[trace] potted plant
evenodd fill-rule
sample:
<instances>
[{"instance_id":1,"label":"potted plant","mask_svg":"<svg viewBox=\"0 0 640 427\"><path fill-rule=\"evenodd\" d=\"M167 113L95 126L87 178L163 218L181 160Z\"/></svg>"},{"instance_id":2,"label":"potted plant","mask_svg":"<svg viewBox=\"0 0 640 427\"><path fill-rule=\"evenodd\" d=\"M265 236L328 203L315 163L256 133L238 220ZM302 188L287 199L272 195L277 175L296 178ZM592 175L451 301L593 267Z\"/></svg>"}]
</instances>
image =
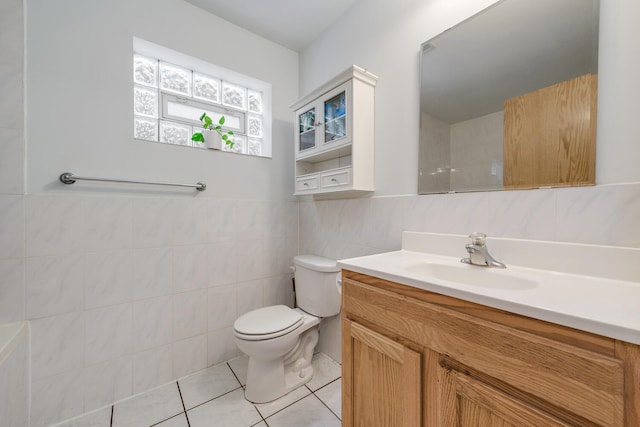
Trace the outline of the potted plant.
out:
<instances>
[{"instance_id":1,"label":"potted plant","mask_svg":"<svg viewBox=\"0 0 640 427\"><path fill-rule=\"evenodd\" d=\"M203 131L194 133L191 139L194 141L204 143L207 148L218 149L219 151L222 147L222 140L231 149L235 145L231 138L234 132L230 131L222 132L222 126L225 122L225 117L221 116L217 124L214 125L213 119L204 112L199 119L203 124Z\"/></svg>"}]
</instances>

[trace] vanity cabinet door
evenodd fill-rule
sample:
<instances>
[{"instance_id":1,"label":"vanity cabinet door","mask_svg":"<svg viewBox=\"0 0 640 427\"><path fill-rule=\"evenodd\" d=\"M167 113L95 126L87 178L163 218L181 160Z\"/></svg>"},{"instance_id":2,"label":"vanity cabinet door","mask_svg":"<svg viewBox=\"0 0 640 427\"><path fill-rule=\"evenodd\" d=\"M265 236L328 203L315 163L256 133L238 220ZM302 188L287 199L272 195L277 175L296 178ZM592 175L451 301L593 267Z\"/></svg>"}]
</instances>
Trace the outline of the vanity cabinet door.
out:
<instances>
[{"instance_id":1,"label":"vanity cabinet door","mask_svg":"<svg viewBox=\"0 0 640 427\"><path fill-rule=\"evenodd\" d=\"M443 389L440 394L441 398L448 400L440 403L443 413L441 414L443 427L478 427L543 427L568 427L569 425L542 411L478 380L457 371L442 368L442 377L439 384Z\"/></svg>"},{"instance_id":2,"label":"vanity cabinet door","mask_svg":"<svg viewBox=\"0 0 640 427\"><path fill-rule=\"evenodd\" d=\"M417 427L421 425L422 402L421 391L421 355L412 349L348 319L343 319L342 327L343 341L343 426L364 427L389 426Z\"/></svg>"}]
</instances>

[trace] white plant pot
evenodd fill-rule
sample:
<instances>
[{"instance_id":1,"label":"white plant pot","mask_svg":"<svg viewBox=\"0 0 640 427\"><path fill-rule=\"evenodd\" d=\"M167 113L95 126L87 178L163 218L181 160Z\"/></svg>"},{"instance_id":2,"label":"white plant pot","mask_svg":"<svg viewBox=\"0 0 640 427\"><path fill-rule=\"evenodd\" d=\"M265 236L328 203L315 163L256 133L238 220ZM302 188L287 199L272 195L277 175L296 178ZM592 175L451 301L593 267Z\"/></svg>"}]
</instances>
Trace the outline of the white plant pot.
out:
<instances>
[{"instance_id":1,"label":"white plant pot","mask_svg":"<svg viewBox=\"0 0 640 427\"><path fill-rule=\"evenodd\" d=\"M222 142L221 135L217 131L211 130L205 130L202 132L205 140L204 143L206 148L211 149L220 150L222 146Z\"/></svg>"}]
</instances>

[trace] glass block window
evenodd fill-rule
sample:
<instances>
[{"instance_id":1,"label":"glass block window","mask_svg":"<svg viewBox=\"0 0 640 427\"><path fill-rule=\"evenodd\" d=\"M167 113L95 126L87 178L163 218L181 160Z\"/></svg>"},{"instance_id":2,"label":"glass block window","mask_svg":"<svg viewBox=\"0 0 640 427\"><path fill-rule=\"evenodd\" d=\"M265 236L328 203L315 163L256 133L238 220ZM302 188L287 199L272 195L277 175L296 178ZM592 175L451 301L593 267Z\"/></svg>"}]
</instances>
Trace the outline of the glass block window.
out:
<instances>
[{"instance_id":1,"label":"glass block window","mask_svg":"<svg viewBox=\"0 0 640 427\"><path fill-rule=\"evenodd\" d=\"M262 114L262 93L250 90L248 90L248 111L253 113Z\"/></svg>"},{"instance_id":2,"label":"glass block window","mask_svg":"<svg viewBox=\"0 0 640 427\"><path fill-rule=\"evenodd\" d=\"M191 95L192 71L180 67L162 62L160 64L160 89L189 96Z\"/></svg>"},{"instance_id":3,"label":"glass block window","mask_svg":"<svg viewBox=\"0 0 640 427\"><path fill-rule=\"evenodd\" d=\"M188 146L192 146L191 136L193 132L193 130L191 126L181 124L167 121L160 121L160 142Z\"/></svg>"},{"instance_id":4,"label":"glass block window","mask_svg":"<svg viewBox=\"0 0 640 427\"><path fill-rule=\"evenodd\" d=\"M158 117L158 92L157 90L140 86L134 86L134 114L156 118Z\"/></svg>"},{"instance_id":5,"label":"glass block window","mask_svg":"<svg viewBox=\"0 0 640 427\"><path fill-rule=\"evenodd\" d=\"M246 110L246 88L241 87L227 82L223 82L222 86L223 96L223 105L237 108L242 110Z\"/></svg>"},{"instance_id":6,"label":"glass block window","mask_svg":"<svg viewBox=\"0 0 640 427\"><path fill-rule=\"evenodd\" d=\"M194 72L193 79L194 77L194 97L215 103L220 103L220 81L216 79Z\"/></svg>"},{"instance_id":7,"label":"glass block window","mask_svg":"<svg viewBox=\"0 0 640 427\"><path fill-rule=\"evenodd\" d=\"M140 84L153 87L157 87L158 83L158 61L151 58L147 58L140 55L134 55L134 82Z\"/></svg>"},{"instance_id":8,"label":"glass block window","mask_svg":"<svg viewBox=\"0 0 640 427\"><path fill-rule=\"evenodd\" d=\"M134 138L139 139L153 141L158 141L158 121L140 117L135 116L134 121Z\"/></svg>"},{"instance_id":9,"label":"glass block window","mask_svg":"<svg viewBox=\"0 0 640 427\"><path fill-rule=\"evenodd\" d=\"M269 106L265 105L263 86L252 87L198 70L191 69L183 64L175 64L136 53L133 58L134 138L168 144L200 148L205 148L203 144L191 140L193 133L203 130L199 119L204 111L216 122L224 115L225 121L222 131L233 131L234 148L223 146L223 151L256 156L270 156L270 123L265 133L265 118L270 116ZM267 134L269 139L265 140Z\"/></svg>"}]
</instances>

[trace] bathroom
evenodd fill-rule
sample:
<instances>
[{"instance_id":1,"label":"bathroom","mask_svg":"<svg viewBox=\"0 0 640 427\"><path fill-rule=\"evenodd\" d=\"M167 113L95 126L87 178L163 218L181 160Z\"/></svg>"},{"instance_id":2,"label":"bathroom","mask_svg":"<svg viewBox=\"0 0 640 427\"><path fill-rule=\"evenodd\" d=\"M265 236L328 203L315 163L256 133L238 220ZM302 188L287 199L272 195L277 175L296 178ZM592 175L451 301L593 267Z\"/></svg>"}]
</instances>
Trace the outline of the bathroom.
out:
<instances>
[{"instance_id":1,"label":"bathroom","mask_svg":"<svg viewBox=\"0 0 640 427\"><path fill-rule=\"evenodd\" d=\"M241 313L274 303L293 305L290 264L295 255L308 253L339 259L400 249L402 230L465 234L479 229L493 236L640 248L640 151L637 95L640 91L639 4L636 0L604 0L601 4L596 186L520 191L417 195L419 44L493 4L495 0L407 1L358 0L319 37L297 52L234 25L183 0L89 2L78 0L5 0L0 9L0 324L28 321L14 354L28 354L9 400L8 390L2 390L2 410L9 406L15 425L45 426L79 416L239 356L233 337L232 323ZM134 140L131 133L131 62L133 36L271 83L273 88L272 159L203 151ZM333 200L295 199L294 188L293 118L289 105L353 63L376 73L375 192L369 197ZM113 178L208 183L206 192L81 183L65 187L57 178L65 172ZM340 324L338 316L325 320L317 350L340 363Z\"/></svg>"}]
</instances>

